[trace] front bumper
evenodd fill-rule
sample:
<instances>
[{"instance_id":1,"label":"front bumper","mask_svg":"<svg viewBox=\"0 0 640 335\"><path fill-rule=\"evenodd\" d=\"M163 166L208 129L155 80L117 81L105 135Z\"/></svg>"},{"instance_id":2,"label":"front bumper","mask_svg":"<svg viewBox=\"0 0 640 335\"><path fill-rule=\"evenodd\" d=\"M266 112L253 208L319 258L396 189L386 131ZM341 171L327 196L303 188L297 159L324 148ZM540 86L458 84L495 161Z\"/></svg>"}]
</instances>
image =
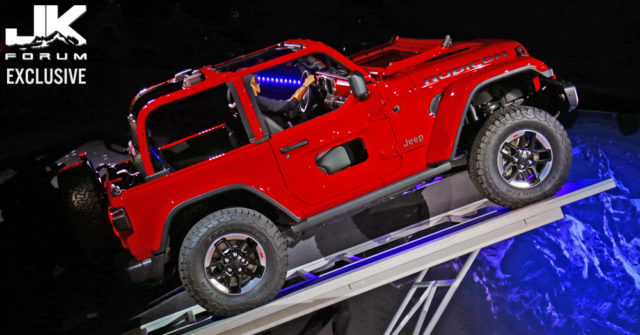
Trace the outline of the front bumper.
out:
<instances>
[{"instance_id":1,"label":"front bumper","mask_svg":"<svg viewBox=\"0 0 640 335\"><path fill-rule=\"evenodd\" d=\"M562 82L564 89L566 100L568 104L568 111L572 111L576 109L579 101L577 91L574 85L568 82Z\"/></svg>"},{"instance_id":2,"label":"front bumper","mask_svg":"<svg viewBox=\"0 0 640 335\"><path fill-rule=\"evenodd\" d=\"M579 99L576 87L571 83L567 81L555 79L544 79L544 85L547 87L537 92L539 93L534 99L534 105L540 106L544 109L553 114L560 112L571 112L577 108Z\"/></svg>"}]
</instances>

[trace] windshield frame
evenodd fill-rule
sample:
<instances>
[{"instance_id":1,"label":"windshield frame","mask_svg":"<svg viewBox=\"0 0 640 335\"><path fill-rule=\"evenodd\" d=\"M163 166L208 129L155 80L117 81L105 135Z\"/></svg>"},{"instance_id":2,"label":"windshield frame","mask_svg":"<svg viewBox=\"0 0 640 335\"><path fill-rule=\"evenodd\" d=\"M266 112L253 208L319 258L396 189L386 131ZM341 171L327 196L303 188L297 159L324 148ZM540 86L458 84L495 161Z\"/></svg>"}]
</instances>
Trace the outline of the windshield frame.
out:
<instances>
[{"instance_id":1,"label":"windshield frame","mask_svg":"<svg viewBox=\"0 0 640 335\"><path fill-rule=\"evenodd\" d=\"M284 43L281 43L252 53L240 56L230 60L215 65L209 68L217 72L235 72L241 69L250 67L291 54L302 49L304 45Z\"/></svg>"}]
</instances>

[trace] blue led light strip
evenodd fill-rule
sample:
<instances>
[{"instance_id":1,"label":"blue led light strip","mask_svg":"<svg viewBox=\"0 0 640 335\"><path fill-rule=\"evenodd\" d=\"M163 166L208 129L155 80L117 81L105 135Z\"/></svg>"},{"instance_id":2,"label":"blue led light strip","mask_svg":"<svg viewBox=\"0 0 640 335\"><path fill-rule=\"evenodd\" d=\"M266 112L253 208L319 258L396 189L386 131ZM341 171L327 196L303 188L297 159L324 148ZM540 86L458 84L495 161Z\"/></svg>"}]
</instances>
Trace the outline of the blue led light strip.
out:
<instances>
[{"instance_id":1,"label":"blue led light strip","mask_svg":"<svg viewBox=\"0 0 640 335\"><path fill-rule=\"evenodd\" d=\"M297 79L285 78L280 77L262 76L256 76L257 79L259 83L264 84L282 85L295 86L299 86L302 84L301 80Z\"/></svg>"}]
</instances>

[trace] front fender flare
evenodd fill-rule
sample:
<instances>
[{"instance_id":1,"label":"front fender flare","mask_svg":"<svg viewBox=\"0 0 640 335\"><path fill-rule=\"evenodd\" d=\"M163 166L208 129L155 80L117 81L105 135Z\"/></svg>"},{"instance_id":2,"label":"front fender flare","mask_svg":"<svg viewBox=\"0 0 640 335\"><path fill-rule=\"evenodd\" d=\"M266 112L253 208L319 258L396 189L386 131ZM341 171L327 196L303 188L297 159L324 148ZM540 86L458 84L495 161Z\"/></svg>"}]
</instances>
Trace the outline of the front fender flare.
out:
<instances>
[{"instance_id":1,"label":"front fender flare","mask_svg":"<svg viewBox=\"0 0 640 335\"><path fill-rule=\"evenodd\" d=\"M454 158L459 142L463 126L463 119L473 97L478 90L491 83L528 71L534 71L543 75L535 66L529 62L522 64L516 62L511 64L510 70L505 71L504 64L496 69L491 69L483 74L470 78L463 78L449 85L444 91L438 109L438 113L433 126L427 154L427 161L428 165L433 165L441 162L450 160Z\"/></svg>"}]
</instances>

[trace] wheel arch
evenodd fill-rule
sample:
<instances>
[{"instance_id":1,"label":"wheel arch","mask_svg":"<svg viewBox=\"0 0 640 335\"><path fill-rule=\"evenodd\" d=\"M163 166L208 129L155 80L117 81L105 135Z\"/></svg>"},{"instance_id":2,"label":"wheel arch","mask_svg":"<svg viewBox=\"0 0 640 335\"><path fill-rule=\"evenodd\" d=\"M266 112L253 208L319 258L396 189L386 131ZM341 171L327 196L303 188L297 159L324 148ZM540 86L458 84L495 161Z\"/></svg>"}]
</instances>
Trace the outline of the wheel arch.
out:
<instances>
[{"instance_id":1,"label":"wheel arch","mask_svg":"<svg viewBox=\"0 0 640 335\"><path fill-rule=\"evenodd\" d=\"M234 184L219 189L213 190L182 202L173 208L168 215L165 221L160 247L153 254L157 254L166 252L168 247L176 247L175 243L180 243L191 227L202 218L211 213L218 210L231 207L243 207L255 210L264 215L278 226L282 226L287 223L292 222L300 222L302 219L291 212L275 200L251 186L240 184Z\"/></svg>"},{"instance_id":2,"label":"wheel arch","mask_svg":"<svg viewBox=\"0 0 640 335\"><path fill-rule=\"evenodd\" d=\"M431 165L446 161L450 161L454 159L461 143L461 137L465 123L464 120L470 112L470 106L473 99L482 89L489 87L511 79L515 77L525 75L529 73L534 73L543 78L546 76L536 69L535 65L527 65L507 71L492 72L488 78L470 83L464 79L455 82L450 85L443 91L441 100L438 107L438 113L445 114L440 117L436 117L427 154L427 162ZM454 106L449 111L445 112L440 111L440 106L447 106L450 105ZM461 92L470 92L466 95L466 99L454 96ZM452 128L457 130L455 134L449 132ZM443 144L445 137L448 142ZM464 105L461 105L461 101L464 101Z\"/></svg>"}]
</instances>

